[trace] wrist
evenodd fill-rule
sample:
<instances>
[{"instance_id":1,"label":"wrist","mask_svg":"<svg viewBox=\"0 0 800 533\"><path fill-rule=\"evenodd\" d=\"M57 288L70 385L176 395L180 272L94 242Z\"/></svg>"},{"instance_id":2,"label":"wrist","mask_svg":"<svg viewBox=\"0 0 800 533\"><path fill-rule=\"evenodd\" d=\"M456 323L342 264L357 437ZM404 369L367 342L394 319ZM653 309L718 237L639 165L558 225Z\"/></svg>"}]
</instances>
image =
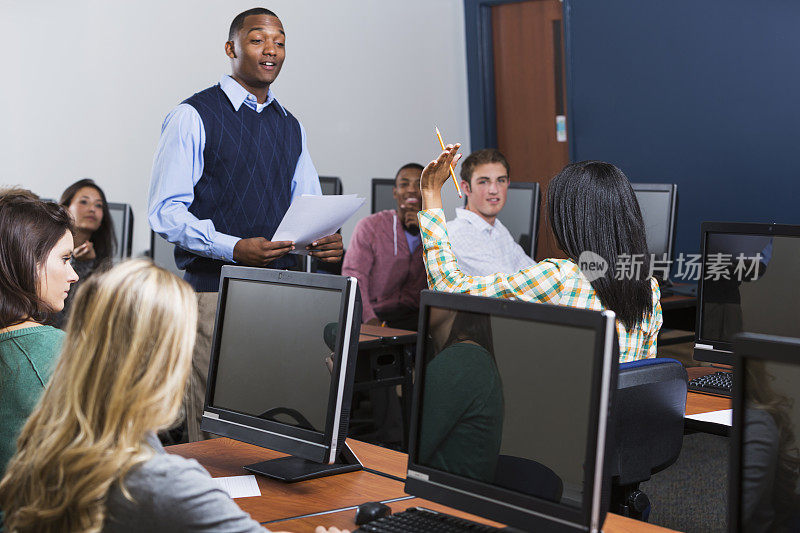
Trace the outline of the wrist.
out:
<instances>
[{"instance_id":1,"label":"wrist","mask_svg":"<svg viewBox=\"0 0 800 533\"><path fill-rule=\"evenodd\" d=\"M422 196L422 206L423 210L441 208L443 208L440 192L436 191L423 191Z\"/></svg>"}]
</instances>

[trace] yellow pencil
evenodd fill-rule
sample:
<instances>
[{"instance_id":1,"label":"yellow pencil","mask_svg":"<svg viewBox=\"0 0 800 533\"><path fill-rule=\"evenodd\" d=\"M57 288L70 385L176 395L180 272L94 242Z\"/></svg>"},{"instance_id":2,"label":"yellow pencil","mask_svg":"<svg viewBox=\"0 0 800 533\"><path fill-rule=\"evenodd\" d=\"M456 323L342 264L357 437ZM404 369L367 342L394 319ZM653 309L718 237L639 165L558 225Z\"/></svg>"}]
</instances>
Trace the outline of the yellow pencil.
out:
<instances>
[{"instance_id":1,"label":"yellow pencil","mask_svg":"<svg viewBox=\"0 0 800 533\"><path fill-rule=\"evenodd\" d=\"M450 174L454 182L459 198L462 198L462 194L452 165L450 165L449 170L450 170ZM445 149L445 145L438 127L435 127L437 137L440 143L442 151L446 150Z\"/></svg>"}]
</instances>

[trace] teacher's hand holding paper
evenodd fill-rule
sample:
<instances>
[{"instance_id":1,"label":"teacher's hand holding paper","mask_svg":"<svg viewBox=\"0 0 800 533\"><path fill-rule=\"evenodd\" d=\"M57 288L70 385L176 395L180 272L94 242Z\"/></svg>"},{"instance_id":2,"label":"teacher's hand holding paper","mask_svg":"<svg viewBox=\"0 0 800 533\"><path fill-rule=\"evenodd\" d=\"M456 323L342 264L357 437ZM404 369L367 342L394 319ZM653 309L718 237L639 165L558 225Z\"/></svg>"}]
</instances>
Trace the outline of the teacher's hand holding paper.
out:
<instances>
[{"instance_id":1,"label":"teacher's hand holding paper","mask_svg":"<svg viewBox=\"0 0 800 533\"><path fill-rule=\"evenodd\" d=\"M239 265L264 267L274 260L279 258L294 249L294 243L291 241L270 241L262 237L257 237L253 238L241 239L234 245L233 258Z\"/></svg>"},{"instance_id":2,"label":"teacher's hand holding paper","mask_svg":"<svg viewBox=\"0 0 800 533\"><path fill-rule=\"evenodd\" d=\"M307 253L326 262L335 262L340 260L343 254L342 237L335 232L364 204L364 199L353 195L335 195L321 196L303 195L292 202L272 238L275 241L294 241L296 253Z\"/></svg>"},{"instance_id":3,"label":"teacher's hand holding paper","mask_svg":"<svg viewBox=\"0 0 800 533\"><path fill-rule=\"evenodd\" d=\"M337 262L341 261L343 254L343 244L341 234L334 233L334 234L323 237L317 240L310 245L306 247L309 251L309 255L316 257L325 262Z\"/></svg>"}]
</instances>

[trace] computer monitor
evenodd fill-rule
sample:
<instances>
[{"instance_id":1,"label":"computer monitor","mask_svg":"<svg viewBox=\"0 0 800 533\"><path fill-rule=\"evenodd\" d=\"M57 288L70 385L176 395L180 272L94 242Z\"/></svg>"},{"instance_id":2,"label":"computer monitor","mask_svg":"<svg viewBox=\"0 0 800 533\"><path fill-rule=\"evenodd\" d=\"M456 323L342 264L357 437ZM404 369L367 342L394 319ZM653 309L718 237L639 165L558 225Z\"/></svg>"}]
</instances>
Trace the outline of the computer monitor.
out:
<instances>
[{"instance_id":1,"label":"computer monitor","mask_svg":"<svg viewBox=\"0 0 800 533\"><path fill-rule=\"evenodd\" d=\"M770 531L800 531L800 492L798 488L798 473L800 469L800 371L800 339L767 335L746 333L737 336L734 341L735 363L732 436L729 483L729 531L739 533Z\"/></svg>"},{"instance_id":2,"label":"computer monitor","mask_svg":"<svg viewBox=\"0 0 800 533\"><path fill-rule=\"evenodd\" d=\"M156 265L166 269L181 277L185 272L176 266L174 253L175 245L169 242L158 234L151 230L150 252L150 256Z\"/></svg>"},{"instance_id":3,"label":"computer monitor","mask_svg":"<svg viewBox=\"0 0 800 533\"><path fill-rule=\"evenodd\" d=\"M386 210L396 209L397 205L393 195L393 191L395 180L388 178L373 178L371 184L371 213L375 213L379 211Z\"/></svg>"},{"instance_id":4,"label":"computer monitor","mask_svg":"<svg viewBox=\"0 0 800 533\"><path fill-rule=\"evenodd\" d=\"M132 248L133 222L133 213L130 205L122 203L116 203L108 202L108 208L113 222L114 232L116 240L116 249L114 259L123 259L131 256Z\"/></svg>"},{"instance_id":5,"label":"computer monitor","mask_svg":"<svg viewBox=\"0 0 800 533\"><path fill-rule=\"evenodd\" d=\"M341 179L337 177L320 176L319 179L323 195L339 195L343 194L343 190L342 183Z\"/></svg>"},{"instance_id":6,"label":"computer monitor","mask_svg":"<svg viewBox=\"0 0 800 533\"><path fill-rule=\"evenodd\" d=\"M361 316L356 278L225 265L222 269L205 404L201 427L205 431L291 454L287 457L246 466L246 470L287 481L295 481L359 469L360 465L345 443L348 425Z\"/></svg>"},{"instance_id":7,"label":"computer monitor","mask_svg":"<svg viewBox=\"0 0 800 533\"><path fill-rule=\"evenodd\" d=\"M511 181L505 205L498 216L503 225L507 228L514 239L531 258L535 258L539 217L540 195L540 188L538 183Z\"/></svg>"},{"instance_id":8,"label":"computer monitor","mask_svg":"<svg viewBox=\"0 0 800 533\"><path fill-rule=\"evenodd\" d=\"M800 298L798 275L800 271L800 226L772 224L706 222L701 225L701 255L699 263L698 303L696 316L694 360L726 364L732 364L733 336L742 331L800 338L800 326L796 305ZM682 267L689 274L688 261Z\"/></svg>"},{"instance_id":9,"label":"computer monitor","mask_svg":"<svg viewBox=\"0 0 800 533\"><path fill-rule=\"evenodd\" d=\"M616 386L618 347L614 313L457 294L422 291L406 492L527 531L599 531L606 513L600 497L608 478L603 469L609 409Z\"/></svg>"},{"instance_id":10,"label":"computer monitor","mask_svg":"<svg viewBox=\"0 0 800 533\"><path fill-rule=\"evenodd\" d=\"M645 224L648 249L649 254L659 261L664 260L668 262L672 262L677 199L677 184L630 183L636 195Z\"/></svg>"}]
</instances>

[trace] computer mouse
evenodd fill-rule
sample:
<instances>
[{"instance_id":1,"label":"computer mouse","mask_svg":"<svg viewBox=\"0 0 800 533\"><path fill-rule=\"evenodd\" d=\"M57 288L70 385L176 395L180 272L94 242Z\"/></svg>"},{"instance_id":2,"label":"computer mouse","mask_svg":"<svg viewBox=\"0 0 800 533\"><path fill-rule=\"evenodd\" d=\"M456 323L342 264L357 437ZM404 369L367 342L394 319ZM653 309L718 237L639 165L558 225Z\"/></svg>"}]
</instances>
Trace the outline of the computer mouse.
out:
<instances>
[{"instance_id":1,"label":"computer mouse","mask_svg":"<svg viewBox=\"0 0 800 533\"><path fill-rule=\"evenodd\" d=\"M375 520L391 515L391 508L384 504L377 502L367 502L359 505L357 508L355 518L355 523L358 525L362 525Z\"/></svg>"}]
</instances>

